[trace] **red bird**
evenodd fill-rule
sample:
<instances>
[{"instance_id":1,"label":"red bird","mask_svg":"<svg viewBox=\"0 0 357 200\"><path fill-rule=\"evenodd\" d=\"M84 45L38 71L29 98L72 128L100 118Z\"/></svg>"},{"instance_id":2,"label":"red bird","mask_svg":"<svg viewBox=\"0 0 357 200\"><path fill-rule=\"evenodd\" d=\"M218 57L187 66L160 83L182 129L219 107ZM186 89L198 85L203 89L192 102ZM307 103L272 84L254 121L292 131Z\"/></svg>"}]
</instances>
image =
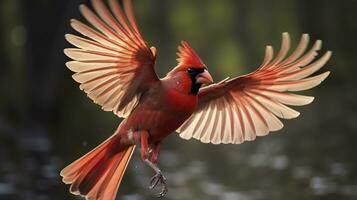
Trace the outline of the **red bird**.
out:
<instances>
[{"instance_id":1,"label":"red bird","mask_svg":"<svg viewBox=\"0 0 357 200\"><path fill-rule=\"evenodd\" d=\"M288 33L284 33L280 53L273 59L273 48L268 45L263 63L257 70L247 75L221 81L206 87L201 86L214 82L206 66L192 48L184 41L178 48L178 65L163 78L159 79L154 69L156 57L156 47L150 48L140 33L134 18L131 1L124 0L124 11L116 0L109 0L109 10L101 0L91 0L95 13L85 5L80 5L80 11L91 26L86 25L72 18L70 25L84 37L67 34L66 39L77 48L64 49L65 54L74 60L66 63L67 67L74 72L73 78L94 102L102 106L104 111L112 111L118 116L124 119L112 136L96 148L61 171L64 183L71 184L70 193L84 196L90 200L114 200L120 183L136 145L141 144L141 159L156 172L151 181L150 190L159 184L163 185L160 196L164 196L167 192L166 179L157 165L161 143L168 135L177 131L183 139L195 138L205 143L224 144L230 143L239 144L281 129L283 125L279 118L288 119L295 118L300 114L286 105L298 106L307 105L315 98L289 93L310 89L320 84L331 72L310 76L326 64L331 55L330 51L313 63L322 42L318 40L311 49L305 53L310 37L304 34L296 50L289 56L290 40Z\"/></svg>"}]
</instances>

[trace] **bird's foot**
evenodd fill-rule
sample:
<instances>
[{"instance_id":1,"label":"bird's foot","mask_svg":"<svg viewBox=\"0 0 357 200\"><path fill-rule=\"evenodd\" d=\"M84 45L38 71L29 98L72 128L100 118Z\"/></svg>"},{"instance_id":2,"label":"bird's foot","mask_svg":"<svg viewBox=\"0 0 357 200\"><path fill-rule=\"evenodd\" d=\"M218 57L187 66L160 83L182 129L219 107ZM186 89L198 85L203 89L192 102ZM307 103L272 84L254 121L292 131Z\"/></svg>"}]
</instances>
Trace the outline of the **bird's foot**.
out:
<instances>
[{"instance_id":1,"label":"bird's foot","mask_svg":"<svg viewBox=\"0 0 357 200\"><path fill-rule=\"evenodd\" d=\"M151 190L155 188L159 183L162 184L162 189L158 196L159 198L163 197L167 194L168 190L166 182L167 179L166 178L162 173L160 170L159 172L158 172L152 177L150 181L150 185L149 189L151 189Z\"/></svg>"}]
</instances>

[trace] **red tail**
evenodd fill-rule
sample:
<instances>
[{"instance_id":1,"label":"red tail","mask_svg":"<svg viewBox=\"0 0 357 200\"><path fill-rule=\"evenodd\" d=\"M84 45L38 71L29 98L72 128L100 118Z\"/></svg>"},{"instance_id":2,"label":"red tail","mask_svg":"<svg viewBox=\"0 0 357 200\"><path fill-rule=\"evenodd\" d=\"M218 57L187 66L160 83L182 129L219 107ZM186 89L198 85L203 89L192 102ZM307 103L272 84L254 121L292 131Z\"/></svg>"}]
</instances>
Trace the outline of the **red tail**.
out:
<instances>
[{"instance_id":1,"label":"red tail","mask_svg":"<svg viewBox=\"0 0 357 200\"><path fill-rule=\"evenodd\" d=\"M60 174L63 178L63 182L67 184L71 184L70 192L76 195L80 195L85 196L87 200L114 200L119 186L135 147L136 146L130 146L123 148L118 146L120 139L118 135L114 135L90 152L85 155L62 170Z\"/></svg>"}]
</instances>

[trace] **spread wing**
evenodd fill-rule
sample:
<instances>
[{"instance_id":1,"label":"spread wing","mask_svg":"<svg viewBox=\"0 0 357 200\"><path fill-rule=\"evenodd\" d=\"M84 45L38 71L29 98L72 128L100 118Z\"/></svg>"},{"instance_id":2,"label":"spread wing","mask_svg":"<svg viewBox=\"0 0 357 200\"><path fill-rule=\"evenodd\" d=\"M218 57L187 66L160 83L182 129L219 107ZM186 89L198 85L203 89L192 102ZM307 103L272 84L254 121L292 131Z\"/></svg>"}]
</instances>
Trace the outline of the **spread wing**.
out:
<instances>
[{"instance_id":1,"label":"spread wing","mask_svg":"<svg viewBox=\"0 0 357 200\"><path fill-rule=\"evenodd\" d=\"M102 106L105 111L112 111L120 117L127 117L138 103L141 94L153 84L159 80L154 70L154 66L156 57L156 51L154 47L150 49L139 31L134 18L132 7L131 0L124 0L124 11L116 0L109 0L110 11L101 0L92 0L92 4L95 12L84 5L80 5L80 10L85 19L91 24L91 27L75 19L71 19L71 26L83 36L77 36L70 34L65 35L67 40L77 48L64 49L65 54L74 60L66 63L67 68L74 72L73 79L80 84L80 89L84 91L94 102Z\"/></svg>"},{"instance_id":2,"label":"spread wing","mask_svg":"<svg viewBox=\"0 0 357 200\"><path fill-rule=\"evenodd\" d=\"M311 50L304 54L309 42L309 36L304 34L297 48L290 56L286 58L288 52L290 47L290 39L288 33L284 33L281 50L273 60L273 50L271 46L267 46L265 58L262 64L255 72L236 78L224 80L219 83L202 88L199 92L199 106L193 114L178 130L182 138L187 139L195 138L205 143L211 143L215 144L224 143L232 143L237 144L247 141L253 140L258 136L265 136L271 131L276 131L281 129L283 125L279 118L290 119L298 117L300 113L287 106L301 106L309 104L313 101L314 97L298 95L290 92L307 90L318 85L327 78L330 72L326 72L315 76L310 76L326 64L332 53L328 52L314 63L313 61L317 55L317 51L321 49L321 41L316 41Z\"/></svg>"}]
</instances>

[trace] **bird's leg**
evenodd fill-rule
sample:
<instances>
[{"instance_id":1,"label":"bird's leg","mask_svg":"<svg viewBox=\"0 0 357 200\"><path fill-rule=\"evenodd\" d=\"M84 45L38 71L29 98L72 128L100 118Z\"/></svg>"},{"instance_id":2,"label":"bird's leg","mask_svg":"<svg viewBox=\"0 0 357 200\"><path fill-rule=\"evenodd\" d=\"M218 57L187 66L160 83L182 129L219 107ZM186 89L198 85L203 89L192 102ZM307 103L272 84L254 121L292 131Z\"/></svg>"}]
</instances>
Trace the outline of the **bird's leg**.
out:
<instances>
[{"instance_id":1,"label":"bird's leg","mask_svg":"<svg viewBox=\"0 0 357 200\"><path fill-rule=\"evenodd\" d=\"M156 166L158 162L158 157L160 153L161 143L162 142L157 142L159 143L156 143L153 145L151 159L150 159L152 163L154 163Z\"/></svg>"},{"instance_id":2,"label":"bird's leg","mask_svg":"<svg viewBox=\"0 0 357 200\"><path fill-rule=\"evenodd\" d=\"M149 148L148 141L149 135L147 131L142 131L140 136L141 144L141 157L144 162L155 171L156 174L151 178L150 185L149 189L154 189L158 184L159 183L163 185L162 190L159 194L159 197L163 197L167 193L168 189L167 188L166 179L163 175L161 171L157 166L156 164L160 146L159 145L155 145L153 151L153 155L149 161Z\"/></svg>"},{"instance_id":3,"label":"bird's leg","mask_svg":"<svg viewBox=\"0 0 357 200\"><path fill-rule=\"evenodd\" d=\"M153 148L150 161L159 171L159 174L157 171L156 174L154 177L153 176L150 182L150 189L152 189L156 187L159 182L163 185L162 191L161 192L159 196L161 197L165 195L168 191L167 185L166 182L166 177L164 176L163 175L160 170L157 166L158 158L160 152L161 142L160 142L153 144Z\"/></svg>"}]
</instances>

